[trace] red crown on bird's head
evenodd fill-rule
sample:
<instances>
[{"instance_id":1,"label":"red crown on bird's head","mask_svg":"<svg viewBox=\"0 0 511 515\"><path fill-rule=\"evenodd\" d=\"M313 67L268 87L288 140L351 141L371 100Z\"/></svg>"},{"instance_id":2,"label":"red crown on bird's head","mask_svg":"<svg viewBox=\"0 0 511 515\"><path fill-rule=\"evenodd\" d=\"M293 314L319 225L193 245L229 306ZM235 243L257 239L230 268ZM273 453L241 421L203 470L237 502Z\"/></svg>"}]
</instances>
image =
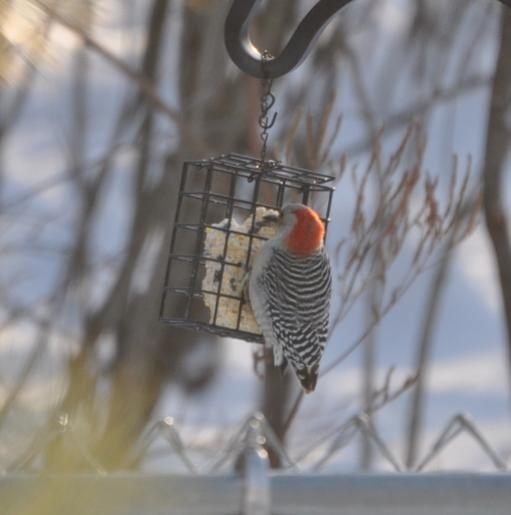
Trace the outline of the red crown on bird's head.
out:
<instances>
[{"instance_id":1,"label":"red crown on bird's head","mask_svg":"<svg viewBox=\"0 0 511 515\"><path fill-rule=\"evenodd\" d=\"M294 254L304 256L311 254L318 251L322 248L325 232L324 224L318 214L310 207L298 205L292 212L296 218L296 222L293 228L286 238L285 241L288 250Z\"/></svg>"}]
</instances>

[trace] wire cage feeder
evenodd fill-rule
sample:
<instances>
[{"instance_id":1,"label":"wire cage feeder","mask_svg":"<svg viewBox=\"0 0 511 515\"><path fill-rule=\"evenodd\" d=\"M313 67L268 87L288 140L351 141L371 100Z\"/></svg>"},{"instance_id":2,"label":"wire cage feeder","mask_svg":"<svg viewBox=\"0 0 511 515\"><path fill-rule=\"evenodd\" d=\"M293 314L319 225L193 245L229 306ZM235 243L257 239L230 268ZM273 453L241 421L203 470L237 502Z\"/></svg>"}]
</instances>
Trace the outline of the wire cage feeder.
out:
<instances>
[{"instance_id":1,"label":"wire cage feeder","mask_svg":"<svg viewBox=\"0 0 511 515\"><path fill-rule=\"evenodd\" d=\"M185 162L182 171L160 311L160 320L168 324L261 343L263 339L244 293L250 263L264 241L275 233L276 226L263 223L263 218L291 201L313 206L327 227L329 219L333 190L332 182L334 177L300 168L286 166L276 161L267 161L232 153L207 160Z\"/></svg>"}]
</instances>

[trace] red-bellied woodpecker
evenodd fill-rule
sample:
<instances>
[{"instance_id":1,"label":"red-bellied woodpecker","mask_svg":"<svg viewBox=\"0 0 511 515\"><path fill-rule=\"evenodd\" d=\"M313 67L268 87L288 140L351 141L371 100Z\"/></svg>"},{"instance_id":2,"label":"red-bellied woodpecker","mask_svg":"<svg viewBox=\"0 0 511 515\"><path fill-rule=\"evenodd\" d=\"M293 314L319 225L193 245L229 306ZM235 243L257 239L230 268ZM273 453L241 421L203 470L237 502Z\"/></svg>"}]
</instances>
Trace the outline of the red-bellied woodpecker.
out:
<instances>
[{"instance_id":1,"label":"red-bellied woodpecker","mask_svg":"<svg viewBox=\"0 0 511 515\"><path fill-rule=\"evenodd\" d=\"M253 312L263 334L265 344L273 349L274 365L285 369L289 361L306 393L315 390L319 365L328 334L329 312L331 292L331 275L329 261L323 245L324 233L324 225L316 212L307 206L300 204L288 204L282 210L279 220L279 226L275 237L267 241L255 257L249 279L249 296Z\"/></svg>"}]
</instances>

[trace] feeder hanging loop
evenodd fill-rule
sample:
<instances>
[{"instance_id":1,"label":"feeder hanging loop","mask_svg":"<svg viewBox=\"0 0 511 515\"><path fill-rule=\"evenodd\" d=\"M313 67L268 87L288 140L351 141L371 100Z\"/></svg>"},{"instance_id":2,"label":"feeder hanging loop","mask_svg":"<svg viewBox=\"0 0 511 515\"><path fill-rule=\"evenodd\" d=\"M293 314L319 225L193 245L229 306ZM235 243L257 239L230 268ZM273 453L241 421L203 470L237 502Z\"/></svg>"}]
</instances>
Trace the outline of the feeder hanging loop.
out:
<instances>
[{"instance_id":1,"label":"feeder hanging loop","mask_svg":"<svg viewBox=\"0 0 511 515\"><path fill-rule=\"evenodd\" d=\"M252 43L248 35L250 22L256 7L262 0L233 0L226 20L224 36L226 48L233 62L244 72L257 78L264 79L272 79L284 75L298 66L308 54L313 44L319 36L332 16L354 0L319 0L303 19L280 54L273 58L266 60L263 55Z\"/></svg>"},{"instance_id":2,"label":"feeder hanging loop","mask_svg":"<svg viewBox=\"0 0 511 515\"><path fill-rule=\"evenodd\" d=\"M260 155L261 165L263 169L266 159L267 145L269 134L269 129L271 129L275 123L278 113L274 112L270 117L270 109L274 106L276 99L272 92L272 87L273 79L265 79L263 82L263 93L260 100L260 115L258 121L261 131L260 137L262 142ZM266 62L271 58L271 54L265 50L262 55L263 62L262 60L263 69Z\"/></svg>"}]
</instances>

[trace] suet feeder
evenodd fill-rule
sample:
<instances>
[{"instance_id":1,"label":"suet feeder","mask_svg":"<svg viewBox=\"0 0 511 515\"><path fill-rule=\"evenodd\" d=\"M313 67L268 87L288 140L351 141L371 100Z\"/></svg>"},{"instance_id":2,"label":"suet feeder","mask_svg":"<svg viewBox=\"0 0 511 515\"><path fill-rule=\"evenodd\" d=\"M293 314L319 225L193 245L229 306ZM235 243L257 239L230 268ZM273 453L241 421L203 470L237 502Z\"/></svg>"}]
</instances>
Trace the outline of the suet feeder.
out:
<instances>
[{"instance_id":1,"label":"suet feeder","mask_svg":"<svg viewBox=\"0 0 511 515\"><path fill-rule=\"evenodd\" d=\"M256 342L264 341L244 293L251 262L265 240L274 235L276 228L264 222L287 203L296 202L312 206L328 226L333 190L333 177L266 159L268 132L274 123L277 113L269 114L276 99L271 91L273 79L291 71L303 60L316 36L335 12L350 1L319 0L300 24L281 55L275 58L267 51L259 52L248 39L248 27L252 12L259 0L233 0L226 20L224 37L227 50L234 63L243 71L263 80L264 93L261 98L261 113L259 119L262 143L260 158L254 158L232 153L207 160L185 162L182 171L159 319L169 324Z\"/></svg>"},{"instance_id":2,"label":"suet feeder","mask_svg":"<svg viewBox=\"0 0 511 515\"><path fill-rule=\"evenodd\" d=\"M207 160L185 162L182 169L160 313L161 321L176 326L185 327L254 342L263 342L262 337L244 295L244 281L252 259L264 241L273 235L276 227L265 224L262 218L292 201L312 205L327 226L329 218L333 191L333 177L299 168L284 165L276 161L266 161L237 154L229 154Z\"/></svg>"}]
</instances>

